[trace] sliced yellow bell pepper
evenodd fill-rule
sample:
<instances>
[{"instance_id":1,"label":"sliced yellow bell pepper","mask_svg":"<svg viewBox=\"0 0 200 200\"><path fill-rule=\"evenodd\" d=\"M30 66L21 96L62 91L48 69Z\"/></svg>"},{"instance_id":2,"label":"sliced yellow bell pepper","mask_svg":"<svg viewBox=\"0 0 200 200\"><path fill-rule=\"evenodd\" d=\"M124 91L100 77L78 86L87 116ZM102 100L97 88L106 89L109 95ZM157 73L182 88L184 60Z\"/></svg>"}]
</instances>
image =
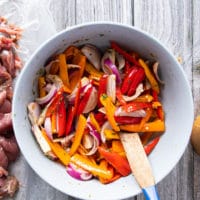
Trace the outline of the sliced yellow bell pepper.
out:
<instances>
[{"instance_id":1,"label":"sliced yellow bell pepper","mask_svg":"<svg viewBox=\"0 0 200 200\"><path fill-rule=\"evenodd\" d=\"M160 91L159 86L157 80L155 79L152 73L146 63L141 59L139 59L139 61L140 65L144 68L145 74L151 85L153 90L154 90L158 93L159 93L159 89Z\"/></svg>"},{"instance_id":2,"label":"sliced yellow bell pepper","mask_svg":"<svg viewBox=\"0 0 200 200\"><path fill-rule=\"evenodd\" d=\"M114 118L114 116L116 108L112 102L111 98L109 97L105 94L103 94L102 96L101 94L100 100L102 104L105 108L107 117L110 124L113 129L118 132L119 130L120 132L120 129L117 123Z\"/></svg>"},{"instance_id":3,"label":"sliced yellow bell pepper","mask_svg":"<svg viewBox=\"0 0 200 200\"><path fill-rule=\"evenodd\" d=\"M89 116L90 118L90 120L92 124L96 129L96 130L100 132L101 130L100 126L96 119L95 118L93 113L91 112Z\"/></svg>"},{"instance_id":4,"label":"sliced yellow bell pepper","mask_svg":"<svg viewBox=\"0 0 200 200\"><path fill-rule=\"evenodd\" d=\"M156 121L145 123L143 127L140 127L140 124L123 125L120 126L120 129L124 131L133 132L164 132L165 130L165 125L164 121L162 121L159 119L154 120Z\"/></svg>"},{"instance_id":5,"label":"sliced yellow bell pepper","mask_svg":"<svg viewBox=\"0 0 200 200\"><path fill-rule=\"evenodd\" d=\"M103 74L103 73L97 70L91 63L87 62L86 63L85 70L90 74L96 77L100 78Z\"/></svg>"},{"instance_id":6,"label":"sliced yellow bell pepper","mask_svg":"<svg viewBox=\"0 0 200 200\"><path fill-rule=\"evenodd\" d=\"M120 139L119 134L118 133L114 131L109 129L105 129L104 132L104 133L106 140L119 139Z\"/></svg>"},{"instance_id":7,"label":"sliced yellow bell pepper","mask_svg":"<svg viewBox=\"0 0 200 200\"><path fill-rule=\"evenodd\" d=\"M82 136L83 136L86 125L87 121L86 123L86 118L81 114L79 117L76 130L73 143L69 152L69 155L73 155L77 150L81 142Z\"/></svg>"},{"instance_id":8,"label":"sliced yellow bell pepper","mask_svg":"<svg viewBox=\"0 0 200 200\"><path fill-rule=\"evenodd\" d=\"M45 79L43 76L40 76L38 79L38 84L39 94L40 98L45 96L46 94L46 92L44 88L46 84Z\"/></svg>"},{"instance_id":9,"label":"sliced yellow bell pepper","mask_svg":"<svg viewBox=\"0 0 200 200\"><path fill-rule=\"evenodd\" d=\"M94 175L95 176L107 179L111 179L113 177L113 173L109 170L107 170L107 168L100 166L95 163L87 157L79 154L77 153L75 153L71 158L71 162L88 171Z\"/></svg>"},{"instance_id":10,"label":"sliced yellow bell pepper","mask_svg":"<svg viewBox=\"0 0 200 200\"><path fill-rule=\"evenodd\" d=\"M64 85L65 90L66 89L69 89L70 91L69 80L68 73L68 69L66 61L65 54L59 54L58 59L59 57L59 76L61 79Z\"/></svg>"},{"instance_id":11,"label":"sliced yellow bell pepper","mask_svg":"<svg viewBox=\"0 0 200 200\"><path fill-rule=\"evenodd\" d=\"M43 128L42 131L43 136L49 145L54 154L58 157L62 164L66 166L69 164L70 160L70 156L62 147L62 146L57 143L51 141L46 134L45 130Z\"/></svg>"}]
</instances>

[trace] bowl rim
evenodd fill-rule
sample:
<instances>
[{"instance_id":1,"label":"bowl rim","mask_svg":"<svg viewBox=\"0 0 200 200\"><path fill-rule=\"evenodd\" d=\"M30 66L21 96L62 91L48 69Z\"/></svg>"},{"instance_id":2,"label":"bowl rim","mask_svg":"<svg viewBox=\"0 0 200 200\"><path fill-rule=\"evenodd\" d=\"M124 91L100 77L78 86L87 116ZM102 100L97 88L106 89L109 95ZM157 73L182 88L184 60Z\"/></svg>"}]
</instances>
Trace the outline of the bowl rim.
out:
<instances>
[{"instance_id":1,"label":"bowl rim","mask_svg":"<svg viewBox=\"0 0 200 200\"><path fill-rule=\"evenodd\" d=\"M138 32L138 33L142 34L146 37L151 40L158 45L161 46L172 59L174 63L178 66L186 82L187 89L189 92L190 105L192 110L191 111L192 114L190 124L190 130L192 130L192 123L194 119L194 105L191 88L187 77L185 72L178 61L176 60L174 56L169 49L156 38L149 33L137 27L127 24L117 22L105 21L99 21L95 22L88 22L75 25L68 27L65 29L55 34L41 44L33 53L25 64L18 77L15 85L13 98L13 102L18 101L15 98L15 88L18 88L18 86L20 82L20 78L24 73L35 57L45 46L53 40L55 40L60 36L63 34L72 30L81 28L87 26L101 25L105 25L118 26L122 28L131 29ZM23 152L25 151L21 151L21 152L25 158L30 167L34 170L36 174L40 177L47 183L56 189L64 193L64 194L72 196L78 198L85 198L87 197L78 193L74 194L69 191L66 192L59 188L54 185L41 174L39 174L30 161L28 156ZM189 142L190 135L188 132L187 139L185 142L185 146L182 147L182 150L178 156L177 154L177 159L169 171L166 171L163 177L158 180L156 180L156 184L160 182L162 180L170 173L180 160L184 153L186 149ZM22 146L19 139L18 138L18 134L16 134L15 133L16 127L15 123L13 123L14 134L15 134L20 150ZM143 190L141 190L131 196L124 193L125 194L121 197L124 198L129 198L139 194ZM15 119L15 112L12 112L12 119ZM12 110L15 111L14 104L16 103L12 103Z\"/></svg>"}]
</instances>

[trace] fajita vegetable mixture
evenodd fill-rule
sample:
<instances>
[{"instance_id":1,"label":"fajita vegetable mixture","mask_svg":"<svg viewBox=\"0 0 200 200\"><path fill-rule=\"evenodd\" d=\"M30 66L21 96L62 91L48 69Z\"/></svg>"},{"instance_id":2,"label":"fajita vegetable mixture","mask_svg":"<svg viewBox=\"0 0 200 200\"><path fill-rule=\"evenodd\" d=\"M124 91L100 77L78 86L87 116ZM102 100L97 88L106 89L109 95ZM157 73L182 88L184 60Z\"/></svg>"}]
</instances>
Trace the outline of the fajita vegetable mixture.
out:
<instances>
[{"instance_id":1,"label":"fajita vegetable mixture","mask_svg":"<svg viewBox=\"0 0 200 200\"><path fill-rule=\"evenodd\" d=\"M103 53L95 46L91 44L86 44L80 47L70 46L62 53L54 56L51 60L44 68L44 72L38 79L38 97L28 105L28 113L32 126L32 131L42 151L47 157L64 165L68 174L73 177L80 180L89 180L93 178L98 179L101 183L106 184L113 182L121 177L129 175L131 171L124 149L119 137L119 132L139 133L146 153L148 156L159 141L160 137L165 130L164 110L159 97L160 91L160 85L163 84L158 75L158 62L152 63L149 61L145 61L136 53L132 51L128 52L115 42L111 41L108 49Z\"/></svg>"}]
</instances>

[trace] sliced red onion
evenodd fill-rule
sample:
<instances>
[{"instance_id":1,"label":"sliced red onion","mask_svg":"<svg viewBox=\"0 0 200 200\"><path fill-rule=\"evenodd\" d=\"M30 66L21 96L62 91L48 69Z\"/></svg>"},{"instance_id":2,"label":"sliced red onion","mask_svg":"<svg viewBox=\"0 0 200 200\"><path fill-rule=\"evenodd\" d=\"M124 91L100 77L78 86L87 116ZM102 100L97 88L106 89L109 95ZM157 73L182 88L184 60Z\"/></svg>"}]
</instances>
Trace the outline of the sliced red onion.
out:
<instances>
[{"instance_id":1,"label":"sliced red onion","mask_svg":"<svg viewBox=\"0 0 200 200\"><path fill-rule=\"evenodd\" d=\"M119 55L116 51L116 57L118 64L118 69L121 70L123 69L125 65L125 61L124 57L120 54Z\"/></svg>"},{"instance_id":2,"label":"sliced red onion","mask_svg":"<svg viewBox=\"0 0 200 200\"><path fill-rule=\"evenodd\" d=\"M101 54L99 50L96 46L89 44L84 45L81 49L81 52L85 55L92 65L98 70L100 70L100 68Z\"/></svg>"},{"instance_id":3,"label":"sliced red onion","mask_svg":"<svg viewBox=\"0 0 200 200\"><path fill-rule=\"evenodd\" d=\"M52 85L51 89L47 95L41 98L36 98L36 102L41 105L43 105L49 103L57 91L57 89L55 85Z\"/></svg>"},{"instance_id":4,"label":"sliced red onion","mask_svg":"<svg viewBox=\"0 0 200 200\"><path fill-rule=\"evenodd\" d=\"M66 149L66 148L70 147L70 145L74 137L75 133L74 131L72 134L71 132L71 134L61 138L57 138L53 139L53 142L57 142L61 143L62 147Z\"/></svg>"},{"instance_id":5,"label":"sliced red onion","mask_svg":"<svg viewBox=\"0 0 200 200\"><path fill-rule=\"evenodd\" d=\"M89 129L89 133L92 137L92 147L89 152L84 155L94 155L92 154L96 153L98 147L101 141L101 138L99 133L95 128L90 122L87 122L87 125Z\"/></svg>"},{"instance_id":6,"label":"sliced red onion","mask_svg":"<svg viewBox=\"0 0 200 200\"><path fill-rule=\"evenodd\" d=\"M143 84L141 82L136 89L135 94L132 96L127 96L123 95L123 98L126 102L131 101L135 99L139 96L140 96L141 93L144 92Z\"/></svg>"},{"instance_id":7,"label":"sliced red onion","mask_svg":"<svg viewBox=\"0 0 200 200\"><path fill-rule=\"evenodd\" d=\"M101 139L101 140L104 144L106 141L106 139L104 134L104 130L108 129L112 129L111 125L110 125L109 121L106 121L101 128L101 133L100 131Z\"/></svg>"},{"instance_id":8,"label":"sliced red onion","mask_svg":"<svg viewBox=\"0 0 200 200\"><path fill-rule=\"evenodd\" d=\"M111 63L115 63L115 50L113 49L107 49L103 56L101 60L101 66L103 70L104 66L104 61L107 59L109 59L113 62Z\"/></svg>"},{"instance_id":9,"label":"sliced red onion","mask_svg":"<svg viewBox=\"0 0 200 200\"><path fill-rule=\"evenodd\" d=\"M51 139L52 140L53 139L52 134L51 122L51 118L50 117L46 117L48 118L45 118L44 124L44 128L46 132L46 133L50 140Z\"/></svg>"},{"instance_id":10,"label":"sliced red onion","mask_svg":"<svg viewBox=\"0 0 200 200\"><path fill-rule=\"evenodd\" d=\"M94 136L98 141L99 145L101 141L100 134L99 133L93 125L89 122L87 122L87 125L90 131L90 134Z\"/></svg>"},{"instance_id":11,"label":"sliced red onion","mask_svg":"<svg viewBox=\"0 0 200 200\"><path fill-rule=\"evenodd\" d=\"M115 112L115 116L122 116L137 117L145 117L146 115L146 111L142 109L131 112L126 112L121 106L117 108Z\"/></svg>"},{"instance_id":12,"label":"sliced red onion","mask_svg":"<svg viewBox=\"0 0 200 200\"><path fill-rule=\"evenodd\" d=\"M28 115L32 125L37 124L37 122L41 113L41 110L39 104L35 102L32 102L28 104Z\"/></svg>"},{"instance_id":13,"label":"sliced red onion","mask_svg":"<svg viewBox=\"0 0 200 200\"><path fill-rule=\"evenodd\" d=\"M94 137L89 134L84 134L82 140L82 144L85 148L86 149L91 149L94 145Z\"/></svg>"},{"instance_id":14,"label":"sliced red onion","mask_svg":"<svg viewBox=\"0 0 200 200\"><path fill-rule=\"evenodd\" d=\"M112 74L108 76L107 81L107 86L106 91L107 95L111 97L113 103L115 103L116 99L116 75Z\"/></svg>"},{"instance_id":15,"label":"sliced red onion","mask_svg":"<svg viewBox=\"0 0 200 200\"><path fill-rule=\"evenodd\" d=\"M115 74L116 76L116 80L119 85L121 82L121 77L119 72L115 64L108 58L104 61L104 65L103 70L105 73L111 74Z\"/></svg>"},{"instance_id":16,"label":"sliced red onion","mask_svg":"<svg viewBox=\"0 0 200 200\"><path fill-rule=\"evenodd\" d=\"M97 94L98 96L97 91L94 86L92 89L92 91L88 100L88 102L87 102L83 111L83 113L88 113L94 109L96 107L97 103Z\"/></svg>"},{"instance_id":17,"label":"sliced red onion","mask_svg":"<svg viewBox=\"0 0 200 200\"><path fill-rule=\"evenodd\" d=\"M80 69L81 67L79 65L71 64L67 64L68 69L76 69L76 68Z\"/></svg>"},{"instance_id":18,"label":"sliced red onion","mask_svg":"<svg viewBox=\"0 0 200 200\"><path fill-rule=\"evenodd\" d=\"M89 172L81 168L74 164L70 163L66 168L67 173L74 178L80 180L84 181L89 180L91 179L93 175Z\"/></svg>"},{"instance_id":19,"label":"sliced red onion","mask_svg":"<svg viewBox=\"0 0 200 200\"><path fill-rule=\"evenodd\" d=\"M155 76L159 83L164 84L164 81L161 80L158 74L158 69L159 63L157 62L155 62L153 66L153 71Z\"/></svg>"},{"instance_id":20,"label":"sliced red onion","mask_svg":"<svg viewBox=\"0 0 200 200\"><path fill-rule=\"evenodd\" d=\"M105 107L102 107L98 109L98 111L104 114L106 114L106 112Z\"/></svg>"},{"instance_id":21,"label":"sliced red onion","mask_svg":"<svg viewBox=\"0 0 200 200\"><path fill-rule=\"evenodd\" d=\"M48 74L47 76L46 74L46 79L55 85L56 88L59 89L64 86L63 82L58 75L54 75Z\"/></svg>"}]
</instances>

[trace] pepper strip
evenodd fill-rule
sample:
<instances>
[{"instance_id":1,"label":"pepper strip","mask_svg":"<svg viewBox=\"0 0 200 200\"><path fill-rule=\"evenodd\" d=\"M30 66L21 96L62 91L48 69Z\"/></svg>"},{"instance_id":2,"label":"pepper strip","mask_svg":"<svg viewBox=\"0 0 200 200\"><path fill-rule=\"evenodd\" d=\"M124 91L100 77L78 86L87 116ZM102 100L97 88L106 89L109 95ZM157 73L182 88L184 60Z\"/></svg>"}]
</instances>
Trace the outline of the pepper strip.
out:
<instances>
[{"instance_id":1,"label":"pepper strip","mask_svg":"<svg viewBox=\"0 0 200 200\"><path fill-rule=\"evenodd\" d=\"M62 164L66 166L69 164L70 160L70 156L62 147L62 146L57 143L52 142L48 137L44 129L42 129L42 134L45 139L49 145L54 154L58 157Z\"/></svg>"},{"instance_id":2,"label":"pepper strip","mask_svg":"<svg viewBox=\"0 0 200 200\"><path fill-rule=\"evenodd\" d=\"M107 179L111 179L113 177L113 173L109 170L105 169L105 168L98 165L92 161L87 157L84 156L77 153L75 153L71 158L71 162L84 169L88 171L94 175L94 176L101 177Z\"/></svg>"},{"instance_id":3,"label":"pepper strip","mask_svg":"<svg viewBox=\"0 0 200 200\"><path fill-rule=\"evenodd\" d=\"M138 125L139 124L125 125L121 125L120 128L121 130L131 132L164 132L165 130L165 125L164 121L160 120L161 119L156 119L155 121L146 123L144 125L141 129L140 124Z\"/></svg>"},{"instance_id":4,"label":"pepper strip","mask_svg":"<svg viewBox=\"0 0 200 200\"><path fill-rule=\"evenodd\" d=\"M63 82L64 86L68 88L69 88L69 81L68 72L68 68L67 66L65 54L59 54L58 58L59 60L59 76Z\"/></svg>"},{"instance_id":5,"label":"pepper strip","mask_svg":"<svg viewBox=\"0 0 200 200\"><path fill-rule=\"evenodd\" d=\"M122 49L116 42L112 41L111 42L111 47L124 57L125 59L134 64L137 66L140 66L137 60L132 56Z\"/></svg>"},{"instance_id":6,"label":"pepper strip","mask_svg":"<svg viewBox=\"0 0 200 200\"><path fill-rule=\"evenodd\" d=\"M66 123L67 121L66 126L65 134L68 135L69 135L72 125L75 114L74 110L75 112L75 110L73 106L70 106L69 105L67 114L66 119Z\"/></svg>"},{"instance_id":7,"label":"pepper strip","mask_svg":"<svg viewBox=\"0 0 200 200\"><path fill-rule=\"evenodd\" d=\"M122 109L127 112L132 112L138 110L144 109L146 108L150 108L152 107L152 103L146 102L133 102L129 103L125 104L127 105L122 106Z\"/></svg>"},{"instance_id":8,"label":"pepper strip","mask_svg":"<svg viewBox=\"0 0 200 200\"><path fill-rule=\"evenodd\" d=\"M102 96L101 94L100 100L102 104L105 108L107 117L110 124L114 130L118 132L119 130L120 132L120 129L115 120L114 116L116 108L115 107L113 103L112 102L111 98L109 97L105 94L103 94Z\"/></svg>"},{"instance_id":9,"label":"pepper strip","mask_svg":"<svg viewBox=\"0 0 200 200\"><path fill-rule=\"evenodd\" d=\"M46 96L46 92L44 88L46 84L45 79L43 76L40 76L38 79L38 84L39 94L40 98Z\"/></svg>"},{"instance_id":10,"label":"pepper strip","mask_svg":"<svg viewBox=\"0 0 200 200\"><path fill-rule=\"evenodd\" d=\"M107 179L99 177L100 182L104 184L107 184L112 182L120 178L122 176L118 173L114 172L111 172L115 174L114 175L111 179ZM108 162L106 160L102 159L100 163L100 166L108 170L110 170L114 171L114 168L110 165L108 165Z\"/></svg>"},{"instance_id":11,"label":"pepper strip","mask_svg":"<svg viewBox=\"0 0 200 200\"><path fill-rule=\"evenodd\" d=\"M145 146L144 145L144 149L147 155L149 155L155 147L159 141L160 139L160 137L157 137L155 138L151 141Z\"/></svg>"},{"instance_id":12,"label":"pepper strip","mask_svg":"<svg viewBox=\"0 0 200 200\"><path fill-rule=\"evenodd\" d=\"M122 176L126 176L130 174L131 170L127 159L125 158L127 157L122 156L115 152L110 152L104 148L102 147L98 147L98 150L101 156L118 171Z\"/></svg>"},{"instance_id":13,"label":"pepper strip","mask_svg":"<svg viewBox=\"0 0 200 200\"><path fill-rule=\"evenodd\" d=\"M154 76L145 62L141 59L139 59L139 61L140 65L144 68L145 74L151 85L153 90L154 90L159 94L160 89L159 88L158 82L156 80Z\"/></svg>"},{"instance_id":14,"label":"pepper strip","mask_svg":"<svg viewBox=\"0 0 200 200\"><path fill-rule=\"evenodd\" d=\"M117 88L116 91L116 96L118 100L121 105L126 105L126 101L124 99L121 91L120 88Z\"/></svg>"},{"instance_id":15,"label":"pepper strip","mask_svg":"<svg viewBox=\"0 0 200 200\"><path fill-rule=\"evenodd\" d=\"M93 65L88 62L86 62L85 71L86 71L90 74L96 77L100 78L103 74L103 73L97 70Z\"/></svg>"},{"instance_id":16,"label":"pepper strip","mask_svg":"<svg viewBox=\"0 0 200 200\"><path fill-rule=\"evenodd\" d=\"M62 99L58 105L57 112L57 129L58 137L60 137L64 135L65 134L66 124L66 114L65 101L63 97Z\"/></svg>"},{"instance_id":17,"label":"pepper strip","mask_svg":"<svg viewBox=\"0 0 200 200\"><path fill-rule=\"evenodd\" d=\"M69 152L69 155L73 155L75 153L79 146L81 142L82 136L83 136L86 125L87 121L86 123L86 118L81 114L79 117L77 126L74 138L74 140Z\"/></svg>"},{"instance_id":18,"label":"pepper strip","mask_svg":"<svg viewBox=\"0 0 200 200\"><path fill-rule=\"evenodd\" d=\"M100 126L96 119L95 118L93 113L91 112L89 115L90 120L92 124L96 129L96 130L100 132L101 130Z\"/></svg>"}]
</instances>

